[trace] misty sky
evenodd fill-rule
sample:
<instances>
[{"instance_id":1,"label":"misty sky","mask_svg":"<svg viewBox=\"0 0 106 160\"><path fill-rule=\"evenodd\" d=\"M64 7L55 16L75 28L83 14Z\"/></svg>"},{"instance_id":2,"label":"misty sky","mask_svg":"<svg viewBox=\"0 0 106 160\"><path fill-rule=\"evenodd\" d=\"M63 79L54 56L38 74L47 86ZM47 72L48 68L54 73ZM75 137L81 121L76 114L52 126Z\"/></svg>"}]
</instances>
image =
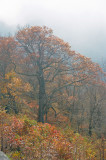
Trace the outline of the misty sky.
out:
<instances>
[{"instance_id":1,"label":"misty sky","mask_svg":"<svg viewBox=\"0 0 106 160\"><path fill-rule=\"evenodd\" d=\"M0 0L0 34L5 36L8 32L13 33L18 25L23 26L28 24L31 25L38 25L42 26L45 25L53 29L55 35L61 38L65 41L70 43L69 44L71 45L72 49L86 56L90 57L94 60L96 61L98 59L102 58L106 58L106 0Z\"/></svg>"}]
</instances>

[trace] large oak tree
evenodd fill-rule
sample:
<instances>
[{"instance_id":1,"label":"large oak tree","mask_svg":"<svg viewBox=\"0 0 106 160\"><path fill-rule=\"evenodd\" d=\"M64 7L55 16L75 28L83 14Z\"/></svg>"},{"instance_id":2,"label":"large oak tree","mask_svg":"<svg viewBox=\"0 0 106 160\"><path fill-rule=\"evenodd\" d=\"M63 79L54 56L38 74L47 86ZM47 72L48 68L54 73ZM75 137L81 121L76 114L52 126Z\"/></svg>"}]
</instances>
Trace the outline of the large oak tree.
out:
<instances>
[{"instance_id":1,"label":"large oak tree","mask_svg":"<svg viewBox=\"0 0 106 160\"><path fill-rule=\"evenodd\" d=\"M66 43L61 39L53 35L53 34L52 30L44 26L44 27L35 26L33 27L27 27L19 30L16 34L15 38L18 43L15 55L14 57L16 57L16 62L14 63L15 67L15 72L19 74L24 75L31 77L33 76L38 82L38 96L39 106L38 121L44 123L44 117L45 113L47 115L49 109L51 108L55 111L54 107L53 106L53 102L60 101L60 97L64 96L65 91L70 89L70 86L79 86L83 84L89 83L97 83L98 80L99 82L99 74L97 73L101 72L101 70L99 66L91 61L90 59L83 56L72 51L70 45ZM68 91L68 96L70 96L70 94Z\"/></svg>"}]
</instances>

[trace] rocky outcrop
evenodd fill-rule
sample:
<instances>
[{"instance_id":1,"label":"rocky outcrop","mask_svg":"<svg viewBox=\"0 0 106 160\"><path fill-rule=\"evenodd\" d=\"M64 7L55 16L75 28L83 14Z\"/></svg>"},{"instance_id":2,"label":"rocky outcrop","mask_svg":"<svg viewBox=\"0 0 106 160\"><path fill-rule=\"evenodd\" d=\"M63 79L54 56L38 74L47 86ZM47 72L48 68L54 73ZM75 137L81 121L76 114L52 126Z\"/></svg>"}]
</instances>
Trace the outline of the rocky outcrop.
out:
<instances>
[{"instance_id":1,"label":"rocky outcrop","mask_svg":"<svg viewBox=\"0 0 106 160\"><path fill-rule=\"evenodd\" d=\"M0 160L9 160L9 159L1 150L0 153Z\"/></svg>"}]
</instances>

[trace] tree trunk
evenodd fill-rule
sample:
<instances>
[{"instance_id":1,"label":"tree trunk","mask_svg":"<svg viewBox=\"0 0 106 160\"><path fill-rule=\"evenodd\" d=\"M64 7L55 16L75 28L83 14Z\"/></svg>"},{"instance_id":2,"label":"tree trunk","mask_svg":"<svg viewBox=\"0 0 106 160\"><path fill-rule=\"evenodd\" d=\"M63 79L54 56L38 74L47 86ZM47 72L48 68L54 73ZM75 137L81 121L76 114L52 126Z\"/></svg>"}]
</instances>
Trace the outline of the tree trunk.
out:
<instances>
[{"instance_id":1,"label":"tree trunk","mask_svg":"<svg viewBox=\"0 0 106 160\"><path fill-rule=\"evenodd\" d=\"M44 112L46 105L46 101L47 103L46 98L45 85L44 77L42 68L40 67L38 80L39 82L39 109L38 118L38 122L40 122L44 123L44 116L45 112Z\"/></svg>"},{"instance_id":2,"label":"tree trunk","mask_svg":"<svg viewBox=\"0 0 106 160\"><path fill-rule=\"evenodd\" d=\"M90 121L89 126L89 135L91 138L92 134L92 126Z\"/></svg>"}]
</instances>

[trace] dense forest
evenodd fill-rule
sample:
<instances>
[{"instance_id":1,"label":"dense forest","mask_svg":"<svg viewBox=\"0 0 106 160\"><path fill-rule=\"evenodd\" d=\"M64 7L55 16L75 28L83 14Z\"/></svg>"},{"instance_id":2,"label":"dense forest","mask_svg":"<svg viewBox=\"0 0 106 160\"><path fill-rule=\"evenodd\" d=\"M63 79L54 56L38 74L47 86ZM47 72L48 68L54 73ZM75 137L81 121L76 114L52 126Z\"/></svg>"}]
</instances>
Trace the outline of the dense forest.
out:
<instances>
[{"instance_id":1,"label":"dense forest","mask_svg":"<svg viewBox=\"0 0 106 160\"><path fill-rule=\"evenodd\" d=\"M106 63L102 64L102 69L97 63L91 62L93 60L71 50L71 46L58 37L53 35L53 30L47 27L33 26L31 27L25 27L18 30L14 36L0 37L0 149L8 155L11 160L105 160L105 141L106 129L105 125L106 119L106 77Z\"/></svg>"}]
</instances>

